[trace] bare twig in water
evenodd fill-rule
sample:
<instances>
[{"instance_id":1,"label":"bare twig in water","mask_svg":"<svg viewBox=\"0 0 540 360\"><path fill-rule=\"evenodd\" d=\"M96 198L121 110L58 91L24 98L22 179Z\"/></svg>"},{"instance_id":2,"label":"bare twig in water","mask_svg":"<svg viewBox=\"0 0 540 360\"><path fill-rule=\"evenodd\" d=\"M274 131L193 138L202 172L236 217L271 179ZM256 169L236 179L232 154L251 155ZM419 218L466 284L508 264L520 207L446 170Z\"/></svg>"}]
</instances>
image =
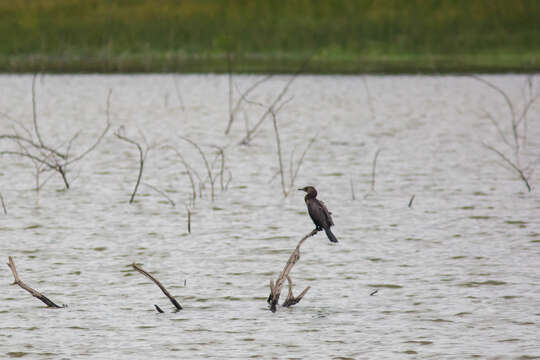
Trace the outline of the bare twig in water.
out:
<instances>
[{"instance_id":1,"label":"bare twig in water","mask_svg":"<svg viewBox=\"0 0 540 360\"><path fill-rule=\"evenodd\" d=\"M290 186L289 191L295 188L294 184L304 160L306 155L316 140L317 136L316 134L316 136L312 137L300 157L297 161L295 166L292 166L294 167L290 169L292 175L290 181Z\"/></svg>"},{"instance_id":2,"label":"bare twig in water","mask_svg":"<svg viewBox=\"0 0 540 360\"><path fill-rule=\"evenodd\" d=\"M220 168L219 172L220 182L220 188L222 192L223 192L225 188L224 185L224 181L225 161L225 155L224 148L216 145L212 146L217 149L218 157L219 159L220 157Z\"/></svg>"},{"instance_id":3,"label":"bare twig in water","mask_svg":"<svg viewBox=\"0 0 540 360\"><path fill-rule=\"evenodd\" d=\"M409 204L408 202L408 207L411 208L414 200L415 198L415 194L413 194L410 199Z\"/></svg>"},{"instance_id":4,"label":"bare twig in water","mask_svg":"<svg viewBox=\"0 0 540 360\"><path fill-rule=\"evenodd\" d=\"M156 309L159 313L164 313L164 312L158 305L154 304L154 305Z\"/></svg>"},{"instance_id":5,"label":"bare twig in water","mask_svg":"<svg viewBox=\"0 0 540 360\"><path fill-rule=\"evenodd\" d=\"M229 134L231 127L233 123L236 118L236 114L240 109L243 102L251 92L252 92L260 85L271 78L274 75L268 75L255 82L243 92L241 96L238 99L234 107L231 110L231 104L228 111L230 111L229 116L229 121L226 128L225 133L227 135ZM230 74L229 91L229 99L232 103L232 92L231 88L232 84L232 74ZM249 133L249 127L247 127L248 131Z\"/></svg>"},{"instance_id":6,"label":"bare twig in water","mask_svg":"<svg viewBox=\"0 0 540 360\"><path fill-rule=\"evenodd\" d=\"M282 192L285 198L287 197L292 189L294 189L294 184L305 157L307 153L315 141L317 137L314 137L310 140L305 149L298 160L295 166L293 161L294 157L294 149L290 156L289 166L290 182L288 188L285 179L285 168L283 164L283 158L279 130L276 113L271 109L272 122L276 141L276 150L278 157L278 163L279 167L276 175L280 174L280 180L281 184ZM285 104L280 104L282 105L277 108L278 111ZM274 177L272 177L271 182Z\"/></svg>"},{"instance_id":7,"label":"bare twig in water","mask_svg":"<svg viewBox=\"0 0 540 360\"><path fill-rule=\"evenodd\" d=\"M133 264L132 262L132 267L137 271L144 275L151 280L161 289L164 294L171 302L175 307L178 311L182 309L182 307L177 301L156 278L134 262Z\"/></svg>"},{"instance_id":8,"label":"bare twig in water","mask_svg":"<svg viewBox=\"0 0 540 360\"><path fill-rule=\"evenodd\" d=\"M506 157L503 153L491 146L486 144L482 144L485 145L483 146L495 153L513 169L518 173L522 181L523 181L527 188L529 192L532 190L527 178L527 177L522 169L516 164Z\"/></svg>"},{"instance_id":9,"label":"bare twig in water","mask_svg":"<svg viewBox=\"0 0 540 360\"><path fill-rule=\"evenodd\" d=\"M7 216L7 210L3 195L0 192L0 199L5 216L6 214Z\"/></svg>"},{"instance_id":10,"label":"bare twig in water","mask_svg":"<svg viewBox=\"0 0 540 360\"><path fill-rule=\"evenodd\" d=\"M173 81L175 89L175 93L180 105L183 112L185 112L185 107L183 99L175 76L173 76Z\"/></svg>"},{"instance_id":11,"label":"bare twig in water","mask_svg":"<svg viewBox=\"0 0 540 360\"><path fill-rule=\"evenodd\" d=\"M187 212L187 227L188 233L191 233L191 211L188 207Z\"/></svg>"},{"instance_id":12,"label":"bare twig in water","mask_svg":"<svg viewBox=\"0 0 540 360\"><path fill-rule=\"evenodd\" d=\"M189 165L180 151L174 147L169 145L168 144L165 148L173 150L182 163L183 165L190 182L192 191L191 201L194 205L197 196L197 192L195 182L193 175L194 175L199 179L200 183L202 180L196 171Z\"/></svg>"},{"instance_id":13,"label":"bare twig in water","mask_svg":"<svg viewBox=\"0 0 540 360\"><path fill-rule=\"evenodd\" d=\"M534 87L534 79L532 75L527 77L526 87L526 91L522 91L523 100L523 104L521 108L511 99L510 95L501 88L489 81L473 74L472 78L482 83L498 93L504 100L510 115L509 118L510 135L506 134L504 127L500 125L493 115L486 111L484 117L488 119L495 128L499 137L503 144L509 147L512 154L511 156L491 145L483 144L484 147L496 154L503 160L505 164L510 166L511 170L516 172L527 188L528 192L532 191L529 179L534 170L532 166L536 165L536 161L532 161L527 165L523 165L524 150L527 146L528 120L528 113L533 106L540 98L540 90L535 94Z\"/></svg>"},{"instance_id":14,"label":"bare twig in water","mask_svg":"<svg viewBox=\"0 0 540 360\"><path fill-rule=\"evenodd\" d=\"M285 198L288 194L286 187L284 177L284 172L282 156L281 145L278 128L277 122L276 115L272 110L271 112L272 118L275 135L277 148L278 161L279 165L279 171L281 182L282 191Z\"/></svg>"},{"instance_id":15,"label":"bare twig in water","mask_svg":"<svg viewBox=\"0 0 540 360\"><path fill-rule=\"evenodd\" d=\"M175 207L175 203L165 192L160 190L154 186L146 183L144 183L142 184L150 188L158 193L167 199L167 201L172 205L170 206Z\"/></svg>"},{"instance_id":16,"label":"bare twig in water","mask_svg":"<svg viewBox=\"0 0 540 360\"><path fill-rule=\"evenodd\" d=\"M215 188L214 184L215 184L216 177L213 176L212 167L208 161L208 160L205 154L199 145L194 141L186 137L182 136L181 137L182 139L188 142L194 146L197 150L201 156L202 159L205 165L207 172L207 174L211 189L211 200L214 201L215 199Z\"/></svg>"},{"instance_id":17,"label":"bare twig in water","mask_svg":"<svg viewBox=\"0 0 540 360\"><path fill-rule=\"evenodd\" d=\"M267 117L273 113L271 112L277 113L276 109L276 105L279 104L296 78L303 72L309 62L310 59L307 59L297 72L291 76L284 86L281 91L271 104L255 124L254 126L247 130L246 136L239 143L247 146L255 133Z\"/></svg>"},{"instance_id":18,"label":"bare twig in water","mask_svg":"<svg viewBox=\"0 0 540 360\"><path fill-rule=\"evenodd\" d=\"M129 204L133 203L136 194L142 178L145 160L148 150L145 152L142 147L139 143L129 138L124 135L124 127L122 126L115 132L115 136L119 139L136 146L139 153L139 168L137 180L134 188L130 197Z\"/></svg>"},{"instance_id":19,"label":"bare twig in water","mask_svg":"<svg viewBox=\"0 0 540 360\"><path fill-rule=\"evenodd\" d=\"M72 156L70 152L73 146L74 141L80 136L78 131L60 146L50 146L45 143L46 138L43 135L39 126L36 96L36 79L37 75L34 75L32 82L32 128L30 129L19 123L14 121L17 126L13 127L13 134L0 134L0 140L5 139L10 140L18 146L19 151L11 150L0 151L0 155L8 155L26 158L32 161L35 169L36 189L37 197L39 200L39 191L44 184L40 180L40 174L46 171L52 171L60 175L64 184L66 189L70 189L70 182L67 175L68 166L81 160L96 148L109 130L110 126L110 118L109 114L111 90L107 97L107 123L103 130L97 138L95 142L79 154ZM25 135L19 132L20 129L24 130ZM65 151L60 150L64 147L66 147Z\"/></svg>"},{"instance_id":20,"label":"bare twig in water","mask_svg":"<svg viewBox=\"0 0 540 360\"><path fill-rule=\"evenodd\" d=\"M374 192L375 190L375 180L376 170L377 160L379 155L381 151L381 149L378 149L375 153L372 164L372 168L371 185L371 191Z\"/></svg>"},{"instance_id":21,"label":"bare twig in water","mask_svg":"<svg viewBox=\"0 0 540 360\"><path fill-rule=\"evenodd\" d=\"M375 290L374 291L370 293L370 296L376 295L375 294L379 291L377 290L379 289Z\"/></svg>"},{"instance_id":22,"label":"bare twig in water","mask_svg":"<svg viewBox=\"0 0 540 360\"><path fill-rule=\"evenodd\" d=\"M267 301L270 305L270 309L272 312L276 312L276 307L278 303L281 292L282 287L285 281L289 276L289 274L295 264L300 258L300 248L304 241L308 238L316 234L319 230L315 229L301 239L295 249L290 256L287 263L274 284L273 280L270 281L270 294ZM290 281L290 295L285 302L290 306L298 303L305 294L309 289L309 287L304 290L298 297L294 298L292 295L292 281L288 280Z\"/></svg>"},{"instance_id":23,"label":"bare twig in water","mask_svg":"<svg viewBox=\"0 0 540 360\"><path fill-rule=\"evenodd\" d=\"M372 98L368 85L367 81L364 75L361 78L365 89L366 91L367 100L368 104L372 117L373 118L375 118L375 112L372 100Z\"/></svg>"},{"instance_id":24,"label":"bare twig in water","mask_svg":"<svg viewBox=\"0 0 540 360\"><path fill-rule=\"evenodd\" d=\"M11 270L14 277L14 284L16 284L44 303L49 307L56 308L61 308L64 306L59 306L42 294L36 290L27 285L20 279L18 274L12 257L10 255L8 258L9 262L7 264Z\"/></svg>"},{"instance_id":25,"label":"bare twig in water","mask_svg":"<svg viewBox=\"0 0 540 360\"><path fill-rule=\"evenodd\" d=\"M34 73L32 80L32 109L33 125L34 131L41 147L44 148L45 146L40 134L39 128L37 120L36 99L35 90L35 86L37 75L37 73Z\"/></svg>"},{"instance_id":26,"label":"bare twig in water","mask_svg":"<svg viewBox=\"0 0 540 360\"><path fill-rule=\"evenodd\" d=\"M229 119L227 127L225 131L226 136L227 135L234 120L233 103L234 89L233 84L232 65L232 61L230 53L228 53L227 56L228 79L228 99L229 115Z\"/></svg>"},{"instance_id":27,"label":"bare twig in water","mask_svg":"<svg viewBox=\"0 0 540 360\"><path fill-rule=\"evenodd\" d=\"M350 179L350 186L352 199L354 202L355 198L354 184L352 179Z\"/></svg>"}]
</instances>

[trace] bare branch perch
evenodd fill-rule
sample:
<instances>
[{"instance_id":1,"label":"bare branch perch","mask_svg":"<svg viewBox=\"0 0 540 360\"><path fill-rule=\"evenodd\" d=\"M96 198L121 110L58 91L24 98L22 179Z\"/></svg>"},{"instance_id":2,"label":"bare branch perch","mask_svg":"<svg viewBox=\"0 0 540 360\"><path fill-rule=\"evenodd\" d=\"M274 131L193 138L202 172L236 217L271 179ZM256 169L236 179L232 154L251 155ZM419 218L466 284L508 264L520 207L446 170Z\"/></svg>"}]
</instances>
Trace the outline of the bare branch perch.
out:
<instances>
[{"instance_id":1,"label":"bare branch perch","mask_svg":"<svg viewBox=\"0 0 540 360\"><path fill-rule=\"evenodd\" d=\"M164 294L171 302L175 307L178 311L182 309L182 307L177 301L156 278L149 273L147 272L134 262L133 264L132 262L132 267L137 271L141 273L145 276L151 280L161 289Z\"/></svg>"},{"instance_id":2,"label":"bare branch perch","mask_svg":"<svg viewBox=\"0 0 540 360\"><path fill-rule=\"evenodd\" d=\"M310 237L315 235L319 230L315 229L301 239L295 249L290 256L288 261L279 276L275 284L273 280L270 281L270 289L271 291L267 301L270 305L270 310L275 313L276 307L278 303L281 292L282 287L285 281L289 276L289 274L295 264L300 258L300 247L306 239ZM289 280L290 284L289 293L290 295L285 302L289 304L286 306L291 306L299 302L301 299L309 289L309 287L304 290L299 296L295 298L292 295L292 281ZM293 301L298 300L295 302Z\"/></svg>"},{"instance_id":3,"label":"bare branch perch","mask_svg":"<svg viewBox=\"0 0 540 360\"><path fill-rule=\"evenodd\" d=\"M284 307L289 307L294 305L298 303L308 291L311 287L309 286L301 293L296 297L294 297L292 289L293 283L292 285L292 281L288 275L287 274L287 278L289 286L288 290L288 294L287 298L282 305Z\"/></svg>"},{"instance_id":4,"label":"bare branch perch","mask_svg":"<svg viewBox=\"0 0 540 360\"><path fill-rule=\"evenodd\" d=\"M7 264L11 270L14 277L14 284L16 284L44 303L49 307L56 308L61 308L65 306L60 306L56 304L45 296L39 292L25 284L19 277L12 257L10 255L8 258L9 262Z\"/></svg>"}]
</instances>

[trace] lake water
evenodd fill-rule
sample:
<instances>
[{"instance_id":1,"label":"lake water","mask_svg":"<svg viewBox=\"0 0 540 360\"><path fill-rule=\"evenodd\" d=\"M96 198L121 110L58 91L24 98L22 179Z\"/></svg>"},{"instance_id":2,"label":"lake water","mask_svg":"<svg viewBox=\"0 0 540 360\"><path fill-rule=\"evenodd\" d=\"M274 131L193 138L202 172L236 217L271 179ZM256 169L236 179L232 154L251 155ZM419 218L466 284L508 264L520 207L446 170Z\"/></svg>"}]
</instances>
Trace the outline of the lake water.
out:
<instances>
[{"instance_id":1,"label":"lake water","mask_svg":"<svg viewBox=\"0 0 540 360\"><path fill-rule=\"evenodd\" d=\"M312 230L301 192L293 190L285 200L281 190L273 125L269 117L247 145L238 145L245 133L246 121L253 126L290 77L271 77L248 96L228 136L224 134L229 115L228 79L227 75L83 75L47 75L36 78L36 98L39 130L46 145L65 149L75 132L82 131L71 145L71 154L81 153L104 128L109 88L111 130L92 154L67 168L72 187L66 192L58 174L42 173L40 180L47 181L37 198L32 161L7 155L0 157L0 190L7 207L7 215L0 211L0 259L13 256L21 279L67 309L50 309L17 286L7 265L0 272L0 358L57 359L275 358L280 359L466 358L523 359L540 358L540 223L539 170L529 178L533 191L529 193L521 179L481 143L495 146L510 157L512 153L484 112L489 111L509 135L509 113L502 96L471 77L383 76L301 76L292 83L277 114L287 183L292 152L297 160L312 137L317 138L306 155L293 188L313 184L333 214L338 245L331 244L321 232L305 242L291 275L296 295L308 285L312 288L297 306L268 311L269 280L277 277L300 238ZM0 81L0 134L11 133L16 121L32 131L32 76L1 76ZM175 147L204 179L207 173L196 149L179 136L195 140L213 162L217 146L225 147L224 192L217 176L215 201L211 201L208 183L193 207L189 177L171 146ZM540 106L531 107L522 165L540 166ZM141 188L132 205L128 201L137 177L139 155L135 147L113 136L121 125L129 138L153 145L147 156ZM484 76L508 92L520 109L525 75ZM129 266L134 260L158 278L185 308L178 313L155 285ZM234 76L234 100L260 76ZM15 149L10 141L0 139L0 150ZM187 233L187 205L191 208L191 233ZM373 156L379 150L372 192ZM175 201L174 208L153 186ZM159 315L154 304L166 311Z\"/></svg>"}]
</instances>

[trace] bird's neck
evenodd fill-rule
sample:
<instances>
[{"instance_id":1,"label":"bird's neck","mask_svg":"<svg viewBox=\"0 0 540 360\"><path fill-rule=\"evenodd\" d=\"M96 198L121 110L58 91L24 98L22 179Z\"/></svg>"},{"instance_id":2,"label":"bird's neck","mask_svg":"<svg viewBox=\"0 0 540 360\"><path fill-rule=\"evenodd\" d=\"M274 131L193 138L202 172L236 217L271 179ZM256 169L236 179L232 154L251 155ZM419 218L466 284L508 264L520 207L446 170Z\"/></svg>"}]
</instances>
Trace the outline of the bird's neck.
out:
<instances>
[{"instance_id":1,"label":"bird's neck","mask_svg":"<svg viewBox=\"0 0 540 360\"><path fill-rule=\"evenodd\" d=\"M316 193L307 193L305 196L305 201L308 201L310 199L315 199L317 195Z\"/></svg>"}]
</instances>

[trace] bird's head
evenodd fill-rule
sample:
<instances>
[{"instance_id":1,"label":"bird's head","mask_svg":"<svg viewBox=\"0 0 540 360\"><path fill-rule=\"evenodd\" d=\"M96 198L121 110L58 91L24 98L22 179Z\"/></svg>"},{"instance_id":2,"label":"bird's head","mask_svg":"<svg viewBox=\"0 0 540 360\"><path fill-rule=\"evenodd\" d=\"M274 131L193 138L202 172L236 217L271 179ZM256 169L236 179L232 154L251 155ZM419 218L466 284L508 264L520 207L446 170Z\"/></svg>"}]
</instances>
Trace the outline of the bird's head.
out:
<instances>
[{"instance_id":1,"label":"bird's head","mask_svg":"<svg viewBox=\"0 0 540 360\"><path fill-rule=\"evenodd\" d=\"M309 195L313 197L314 197L318 194L317 193L316 189L312 186L305 186L307 187L297 189L300 191L304 191Z\"/></svg>"}]
</instances>

